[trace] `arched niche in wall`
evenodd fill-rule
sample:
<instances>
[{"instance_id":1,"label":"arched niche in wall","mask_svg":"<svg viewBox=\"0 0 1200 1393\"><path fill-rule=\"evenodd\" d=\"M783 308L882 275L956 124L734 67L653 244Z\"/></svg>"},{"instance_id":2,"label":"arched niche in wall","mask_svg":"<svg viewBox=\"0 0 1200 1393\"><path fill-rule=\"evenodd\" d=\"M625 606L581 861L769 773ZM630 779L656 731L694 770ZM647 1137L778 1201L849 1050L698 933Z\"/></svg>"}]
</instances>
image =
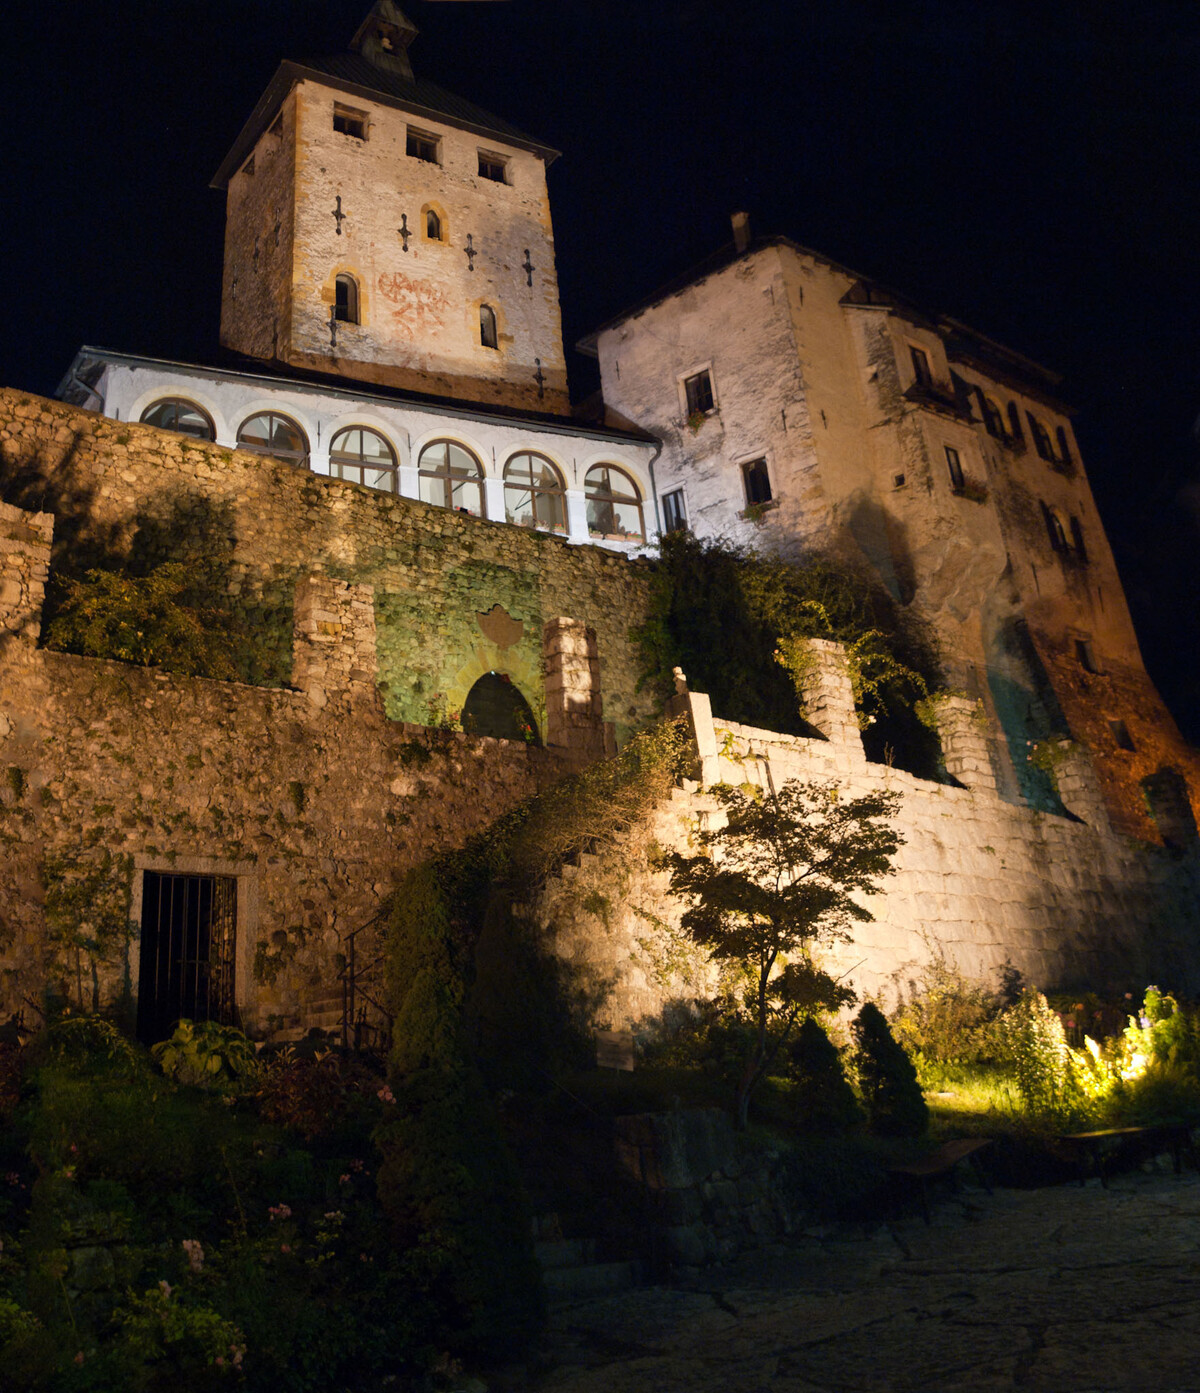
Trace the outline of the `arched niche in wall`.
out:
<instances>
[{"instance_id":1,"label":"arched niche in wall","mask_svg":"<svg viewBox=\"0 0 1200 1393\"><path fill-rule=\"evenodd\" d=\"M471 687L462 711L461 719L464 731L474 735L541 743L532 711L524 697L508 675L493 670L485 673Z\"/></svg>"}]
</instances>

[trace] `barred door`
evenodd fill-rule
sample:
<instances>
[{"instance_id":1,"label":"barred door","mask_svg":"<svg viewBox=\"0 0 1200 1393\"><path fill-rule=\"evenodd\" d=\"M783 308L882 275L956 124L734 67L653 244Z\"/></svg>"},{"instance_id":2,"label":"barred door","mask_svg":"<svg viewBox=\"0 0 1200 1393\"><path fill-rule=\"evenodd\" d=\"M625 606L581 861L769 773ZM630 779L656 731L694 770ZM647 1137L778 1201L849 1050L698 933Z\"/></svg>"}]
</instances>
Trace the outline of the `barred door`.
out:
<instances>
[{"instance_id":1,"label":"barred door","mask_svg":"<svg viewBox=\"0 0 1200 1393\"><path fill-rule=\"evenodd\" d=\"M138 1013L138 1036L149 1043L168 1037L179 1019L232 1023L234 1015L234 980L237 884L235 878L203 875L183 875L145 871L143 886Z\"/></svg>"}]
</instances>

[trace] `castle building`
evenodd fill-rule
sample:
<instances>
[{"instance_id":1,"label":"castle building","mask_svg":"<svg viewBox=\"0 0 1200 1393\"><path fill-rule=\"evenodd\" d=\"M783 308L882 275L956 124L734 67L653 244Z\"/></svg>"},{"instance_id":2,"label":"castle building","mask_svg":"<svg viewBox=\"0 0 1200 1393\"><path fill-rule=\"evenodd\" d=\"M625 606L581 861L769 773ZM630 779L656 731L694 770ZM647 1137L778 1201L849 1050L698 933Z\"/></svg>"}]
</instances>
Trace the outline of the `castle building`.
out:
<instances>
[{"instance_id":1,"label":"castle building","mask_svg":"<svg viewBox=\"0 0 1200 1393\"><path fill-rule=\"evenodd\" d=\"M1146 673L1116 567L1097 512L1055 374L956 321L925 312L886 288L784 237L753 241L744 213L734 215L734 241L705 264L603 326L579 346L599 359L604 401L615 417L652 431L664 441L656 473L664 531L679 528L796 558L822 551L871 574L901 606L912 606L936 634L946 685L984 703L992 730L991 759L1004 797L1048 810L1061 809L1046 777L1028 758L1037 743L1073 739L1089 747L1117 824L1135 835L1150 835L1146 804L1187 799L1185 769L1196 794L1195 762Z\"/></svg>"},{"instance_id":2,"label":"castle building","mask_svg":"<svg viewBox=\"0 0 1200 1393\"><path fill-rule=\"evenodd\" d=\"M899 789L907 844L863 955L867 990L885 990L935 936L981 976L1009 957L1038 983L1125 979L1143 965L1187 986L1200 901L1193 808L1200 773L1148 679L1056 379L1033 363L782 237L755 242L739 216L730 248L589 336L604 386L600 420L569 413L546 175L554 150L413 74L408 54L415 30L392 0L376 0L348 55L281 65L215 178L227 199L220 362L209 367L82 347L50 403L0 388L0 1006L11 1011L53 985L85 1007L132 999L141 1035L157 1039L181 1016L214 1016L265 1034L338 1024L355 989L346 964L376 956L382 911L404 870L455 849L505 811L614 748L658 716L632 632L653 613L652 554L662 532L682 528L799 558L821 550L867 571L938 634L947 688L936 711L944 777L924 778L864 749L843 657L817 641L807 736L749 730L698 693L680 692L703 782L829 778L851 790ZM46 578L53 567L149 565L191 557L243 639L221 680L59 652L41 642ZM618 913L600 887L563 912L565 951L626 1023L653 1015L691 980L645 958L645 944L678 916L648 864L616 868ZM654 834L666 844L706 813L702 789L678 787ZM61 923L85 911L93 928L90 969L64 966Z\"/></svg>"}]
</instances>

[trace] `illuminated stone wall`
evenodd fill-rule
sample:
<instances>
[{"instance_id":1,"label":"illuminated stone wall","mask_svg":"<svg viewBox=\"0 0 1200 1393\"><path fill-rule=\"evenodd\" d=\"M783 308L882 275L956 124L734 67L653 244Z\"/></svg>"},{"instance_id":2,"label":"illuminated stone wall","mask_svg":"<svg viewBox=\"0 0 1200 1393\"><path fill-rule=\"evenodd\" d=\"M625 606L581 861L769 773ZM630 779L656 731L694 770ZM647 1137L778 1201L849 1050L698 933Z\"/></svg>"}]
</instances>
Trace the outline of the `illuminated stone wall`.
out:
<instances>
[{"instance_id":1,"label":"illuminated stone wall","mask_svg":"<svg viewBox=\"0 0 1200 1393\"><path fill-rule=\"evenodd\" d=\"M696 739L696 779L679 788L646 826L630 832L613 852L581 859L550 886L539 908L551 944L593 992L606 992L603 1025L653 1035L666 1009L709 995L716 977L679 929L681 907L667 892L667 876L652 866L657 848L694 849L693 832L723 815L706 788L718 782L769 789L792 779L833 783L846 798L888 789L901 797L897 826L905 838L880 894L866 901L875 919L855 927L852 941L829 954L829 961L859 992L891 1003L907 992L924 964L939 954L964 974L995 986L997 969L1008 961L1038 988L1138 991L1151 981L1193 994L1200 988L1200 854L1193 827L1187 844L1170 850L1114 833L1087 758L1066 760L1055 773L1070 814L1057 816L1020 808L1000 797L974 704L952 697L938 712L947 765L958 772L958 785L939 784L866 760L853 718L850 689L838 645L819 644L813 681L822 699L815 723L825 738L804 739L744 727L712 714L706 695L677 697L677 710L690 712Z\"/></svg>"},{"instance_id":2,"label":"illuminated stone wall","mask_svg":"<svg viewBox=\"0 0 1200 1393\"><path fill-rule=\"evenodd\" d=\"M589 712L553 749L390 721L376 686L372 588L316 574L301 578L295 606L295 691L205 680L37 649L36 583L0 588L0 1017L36 1008L46 987L74 992L74 976L47 936L46 900L60 875L91 871L98 879L93 895L127 903L137 924L143 871L228 876L237 881L236 998L244 1027L255 1032L339 1026L343 991L336 975L348 932L371 924L405 870L440 852L455 849L499 815L570 771L604 741L597 696L573 675L568 683ZM0 558L21 557L28 576L45 565L49 520L6 507L0 515ZM139 989L136 933L125 957L105 964L96 977L100 1004L108 1008ZM548 628L546 670L555 691L564 688L559 623ZM358 940L359 962L368 964L378 951L378 925ZM91 972L84 968L85 998L91 999Z\"/></svg>"},{"instance_id":3,"label":"illuminated stone wall","mask_svg":"<svg viewBox=\"0 0 1200 1393\"><path fill-rule=\"evenodd\" d=\"M133 551L163 560L201 548L211 555L223 592L219 597L243 624L248 640L242 659L243 675L251 682L278 687L291 678L293 592L300 577L313 570L374 587L379 683L389 717L425 723L433 710L459 712L472 683L491 669L511 677L535 714L540 733L546 723L540 635L546 620L567 614L594 629L599 647L604 710L621 740L651 717L651 697L637 691L638 665L628 632L647 612L648 570L606 550L447 511L152 427L120 422L14 391L0 391L0 487L12 501L54 512L57 553L77 568L86 557L113 559ZM493 625L484 618L500 606L513 623Z\"/></svg>"},{"instance_id":4,"label":"illuminated stone wall","mask_svg":"<svg viewBox=\"0 0 1200 1393\"><path fill-rule=\"evenodd\" d=\"M565 414L569 412L552 229L544 161L533 152L464 130L424 112L413 116L360 93L351 97L310 78L296 84L282 106L278 134L268 129L228 186L221 341L240 352L350 377L464 400ZM334 346L329 327L337 274L352 275L360 289L360 324L339 323ZM435 164L405 154L409 125L436 139L439 158ZM366 121L366 140L333 129L334 103L353 108ZM494 350L480 343L480 306L486 302L497 314L498 343ZM478 176L481 149L505 161L505 183ZM429 239L425 214L432 208L440 218L442 238Z\"/></svg>"}]
</instances>

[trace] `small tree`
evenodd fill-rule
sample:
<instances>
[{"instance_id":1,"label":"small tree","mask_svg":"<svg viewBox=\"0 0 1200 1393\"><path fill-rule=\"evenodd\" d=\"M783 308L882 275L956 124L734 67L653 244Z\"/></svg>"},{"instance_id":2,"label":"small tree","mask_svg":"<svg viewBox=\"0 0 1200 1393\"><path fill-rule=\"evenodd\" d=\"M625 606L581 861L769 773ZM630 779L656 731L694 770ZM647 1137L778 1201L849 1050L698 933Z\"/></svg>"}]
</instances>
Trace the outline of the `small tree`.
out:
<instances>
[{"instance_id":1,"label":"small tree","mask_svg":"<svg viewBox=\"0 0 1200 1393\"><path fill-rule=\"evenodd\" d=\"M855 995L814 964L813 953L819 947L847 940L850 921L869 921L874 917L853 895L874 893L879 879L892 872L891 859L903 838L886 820L898 809L898 796L886 792L843 801L835 786L794 780L762 797L723 785L713 791L726 812L726 826L699 833L700 854L671 853L663 859L671 872L671 891L689 901L681 922L685 931L714 958L744 967L751 981L746 1002L754 1026L736 1092L735 1116L738 1127L746 1126L751 1094L769 1070L800 1016L849 1004Z\"/></svg>"},{"instance_id":2,"label":"small tree","mask_svg":"<svg viewBox=\"0 0 1200 1393\"><path fill-rule=\"evenodd\" d=\"M883 1014L873 1002L865 1002L853 1024L852 1029L856 1047L855 1062L872 1132L886 1136L920 1136L928 1127L928 1110L911 1060L894 1038Z\"/></svg>"}]
</instances>

